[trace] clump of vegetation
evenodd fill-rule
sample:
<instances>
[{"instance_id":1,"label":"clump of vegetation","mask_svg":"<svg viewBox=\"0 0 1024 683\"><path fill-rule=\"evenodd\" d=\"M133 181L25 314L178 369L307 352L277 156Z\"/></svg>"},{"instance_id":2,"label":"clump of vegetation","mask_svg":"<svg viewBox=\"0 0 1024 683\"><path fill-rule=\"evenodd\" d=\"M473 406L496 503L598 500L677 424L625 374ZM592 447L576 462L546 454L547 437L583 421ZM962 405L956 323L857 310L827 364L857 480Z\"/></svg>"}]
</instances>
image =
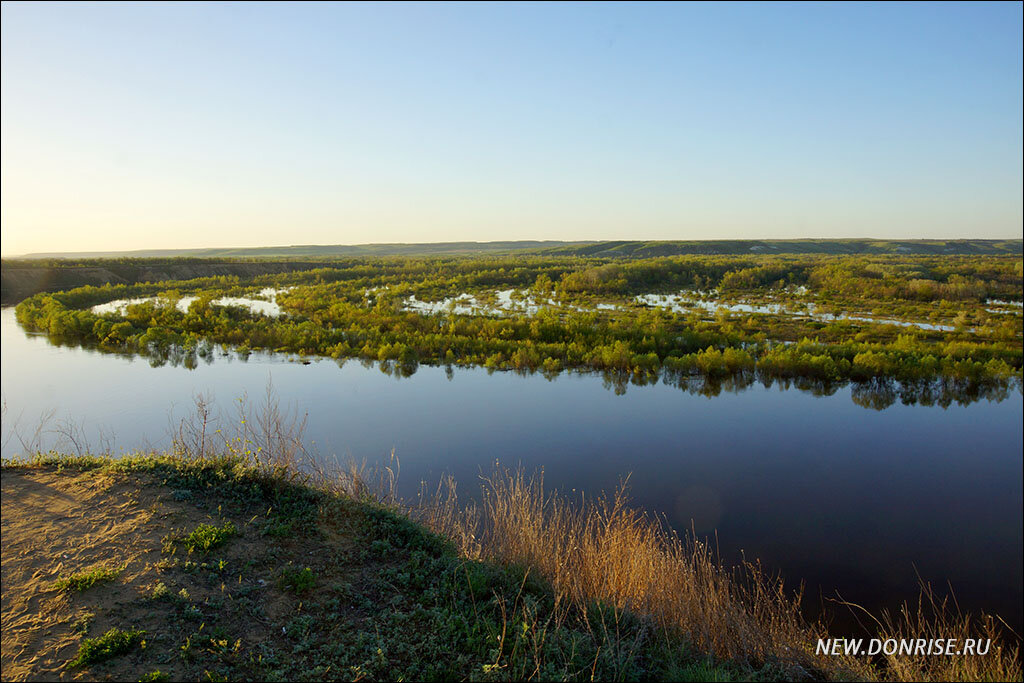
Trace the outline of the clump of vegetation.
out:
<instances>
[{"instance_id":1,"label":"clump of vegetation","mask_svg":"<svg viewBox=\"0 0 1024 683\"><path fill-rule=\"evenodd\" d=\"M95 613L89 612L81 612L72 624L72 631L80 635L85 635L95 617Z\"/></svg>"},{"instance_id":2,"label":"clump of vegetation","mask_svg":"<svg viewBox=\"0 0 1024 683\"><path fill-rule=\"evenodd\" d=\"M167 585L162 582L158 582L154 588L150 596L152 600L158 600L169 601L173 599L173 592Z\"/></svg>"},{"instance_id":3,"label":"clump of vegetation","mask_svg":"<svg viewBox=\"0 0 1024 683\"><path fill-rule=\"evenodd\" d=\"M207 553L212 549L220 546L237 533L237 529L233 523L229 521L219 527L205 523L201 524L193 531L182 539L182 543L191 552Z\"/></svg>"},{"instance_id":4,"label":"clump of vegetation","mask_svg":"<svg viewBox=\"0 0 1024 683\"><path fill-rule=\"evenodd\" d=\"M170 675L157 669L144 675L139 679L140 683L157 682L170 681Z\"/></svg>"},{"instance_id":5,"label":"clump of vegetation","mask_svg":"<svg viewBox=\"0 0 1024 683\"><path fill-rule=\"evenodd\" d=\"M84 591L99 583L112 581L118 577L125 567L118 568L101 566L60 578L55 582L54 587L60 590L68 590L76 592Z\"/></svg>"},{"instance_id":6,"label":"clump of vegetation","mask_svg":"<svg viewBox=\"0 0 1024 683\"><path fill-rule=\"evenodd\" d=\"M145 646L145 631L139 630L122 630L115 627L96 638L86 638L80 644L76 658L69 663L74 667L80 667L104 661L125 653L133 649L138 645Z\"/></svg>"},{"instance_id":7,"label":"clump of vegetation","mask_svg":"<svg viewBox=\"0 0 1024 683\"><path fill-rule=\"evenodd\" d=\"M163 582L158 582L150 594L149 599L156 601L169 603L181 607L187 607L191 597L187 589L183 588L176 593Z\"/></svg>"},{"instance_id":8,"label":"clump of vegetation","mask_svg":"<svg viewBox=\"0 0 1024 683\"><path fill-rule=\"evenodd\" d=\"M278 583L279 587L283 590L289 590L300 594L312 588L315 584L315 576L313 570L308 567L300 569L289 564L288 566L282 567L279 574Z\"/></svg>"}]
</instances>

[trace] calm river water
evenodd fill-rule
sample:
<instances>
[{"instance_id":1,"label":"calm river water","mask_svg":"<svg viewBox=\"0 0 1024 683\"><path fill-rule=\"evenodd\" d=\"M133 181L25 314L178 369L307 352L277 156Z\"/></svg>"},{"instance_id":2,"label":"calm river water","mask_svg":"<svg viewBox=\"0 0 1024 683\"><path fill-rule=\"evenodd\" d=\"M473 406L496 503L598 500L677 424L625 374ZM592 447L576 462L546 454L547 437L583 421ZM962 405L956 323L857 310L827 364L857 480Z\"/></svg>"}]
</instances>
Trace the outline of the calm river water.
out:
<instances>
[{"instance_id":1,"label":"calm river water","mask_svg":"<svg viewBox=\"0 0 1024 683\"><path fill-rule=\"evenodd\" d=\"M116 450L167 445L169 420L189 412L195 393L210 393L224 410L243 393L259 400L270 378L281 401L309 414L308 436L321 453L373 464L386 462L393 449L401 464L400 491L408 496L448 472L458 479L463 496L477 490L477 476L495 463L544 470L547 486L593 493L612 490L629 473L631 498L637 505L666 516L676 528L716 534L725 561L758 558L793 584L805 580L810 607L834 595L874 608L916 596L917 574L941 587L949 580L963 609L995 611L1020 631L1022 615L1022 395L1016 388L1005 399L944 408L895 404L877 412L853 403L848 386L827 397L759 385L707 399L661 383L614 394L598 376L564 374L556 378L456 369L450 378L443 368L421 367L412 377L399 379L352 360L342 367L327 359L307 365L255 354L246 362L222 355L191 370L74 348L57 347L19 328L9 307L1 312L4 458L23 450L13 431L29 434L45 413L53 412L50 428L61 422L82 425L95 445L103 432L116 435ZM44 449L60 438L50 431L42 436Z\"/></svg>"}]
</instances>

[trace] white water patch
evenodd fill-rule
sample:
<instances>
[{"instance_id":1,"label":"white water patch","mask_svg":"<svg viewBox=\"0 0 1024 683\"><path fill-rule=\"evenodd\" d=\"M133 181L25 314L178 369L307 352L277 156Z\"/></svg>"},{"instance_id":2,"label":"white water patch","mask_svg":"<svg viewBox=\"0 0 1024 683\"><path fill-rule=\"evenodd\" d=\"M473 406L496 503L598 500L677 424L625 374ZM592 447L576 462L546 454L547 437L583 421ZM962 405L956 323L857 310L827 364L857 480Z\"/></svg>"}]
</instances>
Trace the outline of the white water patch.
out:
<instances>
[{"instance_id":1,"label":"white water patch","mask_svg":"<svg viewBox=\"0 0 1024 683\"><path fill-rule=\"evenodd\" d=\"M504 311L511 311L513 310L525 313L528 315L534 315L541 307L526 290L520 290L509 289L505 290L500 290L495 293L497 301L497 306ZM556 305L550 298L547 305Z\"/></svg>"},{"instance_id":2,"label":"white water patch","mask_svg":"<svg viewBox=\"0 0 1024 683\"><path fill-rule=\"evenodd\" d=\"M404 299L403 306L404 310L420 312L427 315L446 313L465 315L489 315L502 316L512 312L534 315L543 306L556 306L555 302L549 299L547 304L539 304L524 290L507 289L494 292L495 304L481 302L473 295L465 293L436 302L421 301L412 295Z\"/></svg>"},{"instance_id":3,"label":"white water patch","mask_svg":"<svg viewBox=\"0 0 1024 683\"><path fill-rule=\"evenodd\" d=\"M101 304L95 305L90 308L91 312L98 315L123 314L128 306L158 301L158 297L136 297L134 298L119 299ZM179 300L178 304L179 310L181 307L181 301Z\"/></svg>"},{"instance_id":4,"label":"white water patch","mask_svg":"<svg viewBox=\"0 0 1024 683\"><path fill-rule=\"evenodd\" d=\"M989 299L985 302L992 306L998 306L1001 308L985 308L986 311L993 314L1012 315L1020 315L1024 306L1024 302L1002 300L998 299Z\"/></svg>"},{"instance_id":5,"label":"white water patch","mask_svg":"<svg viewBox=\"0 0 1024 683\"><path fill-rule=\"evenodd\" d=\"M512 294L517 290L509 289L507 290L498 290L495 294L498 304L498 306L506 309L511 308L515 303L512 299Z\"/></svg>"},{"instance_id":6,"label":"white water patch","mask_svg":"<svg viewBox=\"0 0 1024 683\"><path fill-rule=\"evenodd\" d=\"M213 305L222 306L230 306L246 308L254 313L270 317L279 317L282 312L280 306L274 301L269 301L240 297L223 297L211 302Z\"/></svg>"},{"instance_id":7,"label":"white water patch","mask_svg":"<svg viewBox=\"0 0 1024 683\"><path fill-rule=\"evenodd\" d=\"M211 301L211 305L245 308L256 314L272 317L279 317L282 313L280 305L276 303L276 295L286 289L263 288L257 295L267 299L258 299L246 297L222 297ZM153 296L119 299L90 307L90 311L98 315L124 314L129 306L144 303L156 303L160 305L166 305L169 300L163 297ZM175 306L179 311L186 313L193 302L199 299L195 296L183 296L177 300Z\"/></svg>"},{"instance_id":8,"label":"white water patch","mask_svg":"<svg viewBox=\"0 0 1024 683\"><path fill-rule=\"evenodd\" d=\"M417 299L415 295L408 296L403 303L403 309L428 314L451 313L463 315L481 314L486 312L487 307L482 306L473 295L461 294L455 297L450 297L438 302L427 302Z\"/></svg>"},{"instance_id":9,"label":"white water patch","mask_svg":"<svg viewBox=\"0 0 1024 683\"><path fill-rule=\"evenodd\" d=\"M730 304L724 304L718 301L696 298L686 293L679 294L649 294L636 296L634 300L638 303L650 306L665 308L678 313L688 313L695 309L700 309L714 314L723 309L730 312L774 314L785 314L789 312L779 304L763 305L753 305L744 303Z\"/></svg>"},{"instance_id":10,"label":"white water patch","mask_svg":"<svg viewBox=\"0 0 1024 683\"><path fill-rule=\"evenodd\" d=\"M427 302L417 299L414 294L403 299L403 309L429 315L446 313L465 315L488 315L501 317L512 314L532 316L542 309L556 309L583 312L591 312L595 309L559 302L550 297L539 302L526 290L507 289L494 291L494 303L479 301L476 296L465 293L436 302ZM597 303L596 309L604 310L620 310L620 305L606 303Z\"/></svg>"},{"instance_id":11,"label":"white water patch","mask_svg":"<svg viewBox=\"0 0 1024 683\"><path fill-rule=\"evenodd\" d=\"M266 287L260 290L255 296L271 301L276 301L277 294L285 293L295 289L295 286L289 286L280 288Z\"/></svg>"},{"instance_id":12,"label":"white water patch","mask_svg":"<svg viewBox=\"0 0 1024 683\"><path fill-rule=\"evenodd\" d=\"M953 326L912 321L903 321L894 319L876 318L861 316L822 314L811 315L812 319L827 321L844 320L859 321L880 324L896 325L902 327L912 327L920 329L935 331L953 331L957 328Z\"/></svg>"},{"instance_id":13,"label":"white water patch","mask_svg":"<svg viewBox=\"0 0 1024 683\"><path fill-rule=\"evenodd\" d=\"M803 317L823 322L846 321L886 324L936 331L954 331L954 326L841 313L818 312L815 302L770 303L720 302L717 290L703 291L685 290L676 294L645 294L634 297L633 301L637 304L668 309L681 314L702 311L713 315L723 310L730 313L758 314ZM476 296L466 293L435 302L422 301L411 295L403 300L403 309L429 315L440 314L479 315L502 316L515 313L533 316L542 308L569 310L582 312L622 310L622 305L602 302L589 307L557 302L551 298L539 301L526 290L507 289L494 291L494 302L481 302ZM806 287L795 288L796 294L806 294Z\"/></svg>"},{"instance_id":14,"label":"white water patch","mask_svg":"<svg viewBox=\"0 0 1024 683\"><path fill-rule=\"evenodd\" d=\"M723 303L719 301L698 298L687 292L677 294L648 294L635 297L636 302L644 305L667 308L678 313L688 313L694 310L700 310L715 314L722 310L732 313L750 313L804 317L823 322L831 322L843 320L881 324L886 324L937 331L954 331L953 326L913 321L908 321L886 318L878 318L859 315L825 313L816 311L816 304L808 302L793 306L778 304Z\"/></svg>"}]
</instances>

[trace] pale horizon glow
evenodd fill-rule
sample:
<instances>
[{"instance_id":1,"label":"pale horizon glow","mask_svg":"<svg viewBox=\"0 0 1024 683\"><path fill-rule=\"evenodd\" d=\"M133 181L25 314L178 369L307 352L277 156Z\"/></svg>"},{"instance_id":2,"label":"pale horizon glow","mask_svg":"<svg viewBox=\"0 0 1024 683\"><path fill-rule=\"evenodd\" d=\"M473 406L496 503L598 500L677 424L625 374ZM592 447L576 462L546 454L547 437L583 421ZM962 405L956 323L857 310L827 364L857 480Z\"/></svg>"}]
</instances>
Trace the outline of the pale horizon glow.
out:
<instances>
[{"instance_id":1,"label":"pale horizon glow","mask_svg":"<svg viewBox=\"0 0 1024 683\"><path fill-rule=\"evenodd\" d=\"M878 238L887 239L1021 238L1024 219L1022 156L1022 3L808 4L584 4L28 3L2 4L2 254L398 242L541 240Z\"/></svg>"}]
</instances>

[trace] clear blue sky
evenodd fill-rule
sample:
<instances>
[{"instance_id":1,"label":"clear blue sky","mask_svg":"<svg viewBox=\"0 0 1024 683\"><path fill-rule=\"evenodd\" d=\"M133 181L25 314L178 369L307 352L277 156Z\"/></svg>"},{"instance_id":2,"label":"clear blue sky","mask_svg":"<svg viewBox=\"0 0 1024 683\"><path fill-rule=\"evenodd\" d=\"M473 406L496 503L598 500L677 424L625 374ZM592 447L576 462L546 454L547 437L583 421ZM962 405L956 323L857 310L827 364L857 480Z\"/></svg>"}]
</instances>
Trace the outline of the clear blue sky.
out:
<instances>
[{"instance_id":1,"label":"clear blue sky","mask_svg":"<svg viewBox=\"0 0 1024 683\"><path fill-rule=\"evenodd\" d=\"M402 241L533 239L672 239L873 236L894 238L1022 237L1022 3L824 4L34 4L5 2L2 7L2 253L46 251Z\"/></svg>"}]
</instances>

